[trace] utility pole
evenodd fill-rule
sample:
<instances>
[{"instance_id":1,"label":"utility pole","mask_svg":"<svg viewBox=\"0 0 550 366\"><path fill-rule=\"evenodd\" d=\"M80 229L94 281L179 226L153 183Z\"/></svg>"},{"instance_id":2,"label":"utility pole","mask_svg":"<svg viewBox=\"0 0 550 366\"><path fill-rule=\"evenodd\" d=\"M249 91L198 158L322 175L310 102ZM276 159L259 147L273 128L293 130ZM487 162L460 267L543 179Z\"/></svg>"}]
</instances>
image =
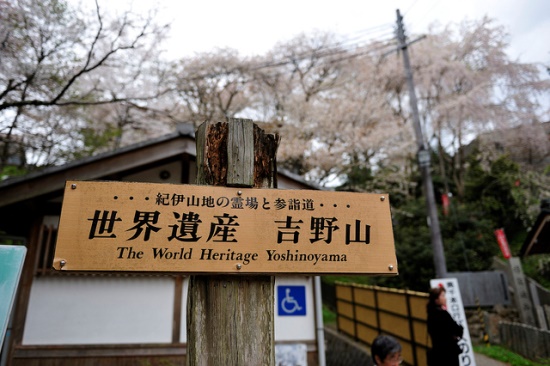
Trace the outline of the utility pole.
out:
<instances>
[{"instance_id":1,"label":"utility pole","mask_svg":"<svg viewBox=\"0 0 550 366\"><path fill-rule=\"evenodd\" d=\"M444 278L447 274L446 264L436 204L430 168L430 153L424 141L419 116L413 77L411 69L403 23L403 18L397 9L397 34L399 47L402 51L404 65L407 83L409 91L409 98L418 150L418 163L422 175L424 192L426 200L429 222L436 275L439 278Z\"/></svg>"}]
</instances>

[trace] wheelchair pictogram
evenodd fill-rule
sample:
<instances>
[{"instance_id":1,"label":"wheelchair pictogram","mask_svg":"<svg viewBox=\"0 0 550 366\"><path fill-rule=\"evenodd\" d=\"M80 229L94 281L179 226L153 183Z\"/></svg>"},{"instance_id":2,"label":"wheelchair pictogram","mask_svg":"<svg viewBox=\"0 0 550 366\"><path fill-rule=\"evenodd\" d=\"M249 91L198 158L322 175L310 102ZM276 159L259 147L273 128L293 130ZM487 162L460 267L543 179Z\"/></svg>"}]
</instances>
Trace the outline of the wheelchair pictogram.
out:
<instances>
[{"instance_id":1,"label":"wheelchair pictogram","mask_svg":"<svg viewBox=\"0 0 550 366\"><path fill-rule=\"evenodd\" d=\"M285 316L302 315L306 315L305 302L305 286L279 286L278 291L279 315Z\"/></svg>"},{"instance_id":2,"label":"wheelchair pictogram","mask_svg":"<svg viewBox=\"0 0 550 366\"><path fill-rule=\"evenodd\" d=\"M286 291L286 295L284 299L282 300L281 305L283 309L286 313L293 313L302 309L298 303L290 294L291 289L290 288L286 288L285 293Z\"/></svg>"}]
</instances>

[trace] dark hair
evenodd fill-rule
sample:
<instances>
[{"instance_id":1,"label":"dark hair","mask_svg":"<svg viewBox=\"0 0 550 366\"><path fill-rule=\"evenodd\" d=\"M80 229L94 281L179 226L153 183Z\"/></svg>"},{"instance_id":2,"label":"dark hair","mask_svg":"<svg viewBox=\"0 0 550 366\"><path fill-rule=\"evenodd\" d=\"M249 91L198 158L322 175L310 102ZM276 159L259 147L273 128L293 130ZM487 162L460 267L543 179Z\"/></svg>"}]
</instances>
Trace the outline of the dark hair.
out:
<instances>
[{"instance_id":1,"label":"dark hair","mask_svg":"<svg viewBox=\"0 0 550 366\"><path fill-rule=\"evenodd\" d=\"M378 335L374 340L371 347L371 355L374 362L376 364L375 356L379 357L381 361L384 361L388 355L392 355L399 352L403 349L400 344L394 337L387 335Z\"/></svg>"},{"instance_id":2,"label":"dark hair","mask_svg":"<svg viewBox=\"0 0 550 366\"><path fill-rule=\"evenodd\" d=\"M432 287L429 291L429 295L427 307L428 310L433 309L434 309L440 305L436 305L436 301L442 293L447 291L443 285L440 285L440 286L433 288Z\"/></svg>"}]
</instances>

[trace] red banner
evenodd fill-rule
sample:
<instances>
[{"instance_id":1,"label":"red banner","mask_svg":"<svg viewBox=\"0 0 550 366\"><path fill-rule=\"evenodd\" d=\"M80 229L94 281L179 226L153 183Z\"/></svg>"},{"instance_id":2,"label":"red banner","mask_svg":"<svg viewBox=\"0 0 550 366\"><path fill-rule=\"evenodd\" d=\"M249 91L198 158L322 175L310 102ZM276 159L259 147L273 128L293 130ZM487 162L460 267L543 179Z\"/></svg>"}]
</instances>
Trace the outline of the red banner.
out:
<instances>
[{"instance_id":1,"label":"red banner","mask_svg":"<svg viewBox=\"0 0 550 366\"><path fill-rule=\"evenodd\" d=\"M450 202L449 197L447 193L443 193L441 196L442 202L443 215L447 216L449 212L449 208Z\"/></svg>"},{"instance_id":2,"label":"red banner","mask_svg":"<svg viewBox=\"0 0 550 366\"><path fill-rule=\"evenodd\" d=\"M511 253L509 247L506 236L503 229L501 227L500 229L496 229L494 232L498 242L499 246L504 257L504 258L508 259L511 257Z\"/></svg>"}]
</instances>

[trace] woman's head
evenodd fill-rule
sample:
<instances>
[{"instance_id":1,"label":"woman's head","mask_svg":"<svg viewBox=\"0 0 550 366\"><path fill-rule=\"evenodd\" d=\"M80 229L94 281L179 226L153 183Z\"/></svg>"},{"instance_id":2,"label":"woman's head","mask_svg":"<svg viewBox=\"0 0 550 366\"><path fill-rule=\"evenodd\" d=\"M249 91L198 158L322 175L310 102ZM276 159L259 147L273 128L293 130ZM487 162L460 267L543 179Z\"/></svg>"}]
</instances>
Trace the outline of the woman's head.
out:
<instances>
[{"instance_id":1,"label":"woman's head","mask_svg":"<svg viewBox=\"0 0 550 366\"><path fill-rule=\"evenodd\" d=\"M443 285L434 288L431 288L429 292L428 307L446 307L446 291Z\"/></svg>"},{"instance_id":2,"label":"woman's head","mask_svg":"<svg viewBox=\"0 0 550 366\"><path fill-rule=\"evenodd\" d=\"M394 337L387 335L380 335L375 338L371 347L371 354L375 365L382 366L392 366L401 364L402 360L401 356L401 352L402 348L398 341Z\"/></svg>"}]
</instances>

